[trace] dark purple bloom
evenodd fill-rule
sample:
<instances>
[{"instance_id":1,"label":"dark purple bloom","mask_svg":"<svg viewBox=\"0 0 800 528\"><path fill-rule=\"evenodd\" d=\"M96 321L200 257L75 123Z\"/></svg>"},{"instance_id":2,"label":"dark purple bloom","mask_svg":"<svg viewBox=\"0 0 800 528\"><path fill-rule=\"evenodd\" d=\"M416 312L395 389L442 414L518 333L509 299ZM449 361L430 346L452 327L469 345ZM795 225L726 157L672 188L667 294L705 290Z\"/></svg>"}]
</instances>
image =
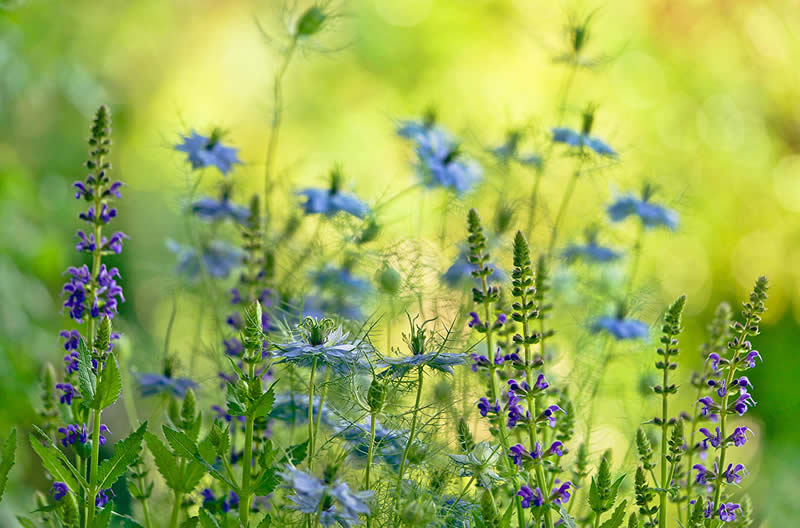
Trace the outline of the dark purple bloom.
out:
<instances>
[{"instance_id":1,"label":"dark purple bloom","mask_svg":"<svg viewBox=\"0 0 800 528\"><path fill-rule=\"evenodd\" d=\"M196 131L192 130L190 136L182 136L183 142L175 147L175 150L187 153L187 159L191 164L193 169L198 169L213 166L217 167L223 175L227 175L235 164L242 164L237 155L237 149L225 146L220 143L220 132L215 130L210 137L199 135Z\"/></svg>"},{"instance_id":2,"label":"dark purple bloom","mask_svg":"<svg viewBox=\"0 0 800 528\"><path fill-rule=\"evenodd\" d=\"M63 482L54 482L52 486L52 490L53 496L56 501L59 501L66 496L69 491L67 484Z\"/></svg>"},{"instance_id":3,"label":"dark purple bloom","mask_svg":"<svg viewBox=\"0 0 800 528\"><path fill-rule=\"evenodd\" d=\"M569 501L571 496L569 491L572 484L570 481L566 481L558 487L553 489L551 496L553 497L553 503L558 504L563 504ZM556 484L558 481L556 479Z\"/></svg>"},{"instance_id":4,"label":"dark purple bloom","mask_svg":"<svg viewBox=\"0 0 800 528\"><path fill-rule=\"evenodd\" d=\"M556 419L555 412L560 411L566 415L568 413L561 408L557 405L549 405L541 414L538 419L538 421L542 421L546 420L551 428L554 428L556 425Z\"/></svg>"},{"instance_id":5,"label":"dark purple bloom","mask_svg":"<svg viewBox=\"0 0 800 528\"><path fill-rule=\"evenodd\" d=\"M716 421L718 415L714 412L719 409L711 397L707 396L698 400L698 404L700 404L704 407L701 410L701 415L707 417L713 421Z\"/></svg>"},{"instance_id":6,"label":"dark purple bloom","mask_svg":"<svg viewBox=\"0 0 800 528\"><path fill-rule=\"evenodd\" d=\"M65 436L61 439L61 443L65 448L78 442L85 445L90 439L86 424L85 423L80 426L76 424L70 424L65 427L58 428L58 432ZM107 426L101 423L99 441L100 445L104 445L107 440L103 433L107 433L110 435L111 433Z\"/></svg>"},{"instance_id":7,"label":"dark purple bloom","mask_svg":"<svg viewBox=\"0 0 800 528\"><path fill-rule=\"evenodd\" d=\"M733 483L740 484L744 475L745 477L748 474L745 468L742 464L737 464L734 466L733 464L729 464L726 470L722 475L726 480L729 484Z\"/></svg>"},{"instance_id":8,"label":"dark purple bloom","mask_svg":"<svg viewBox=\"0 0 800 528\"><path fill-rule=\"evenodd\" d=\"M563 455L563 443L559 441L554 441L548 451L548 455L564 456Z\"/></svg>"},{"instance_id":9,"label":"dark purple bloom","mask_svg":"<svg viewBox=\"0 0 800 528\"><path fill-rule=\"evenodd\" d=\"M203 499L203 508L207 508L209 503L212 503L216 501L216 498L212 490L208 488L202 489L201 495Z\"/></svg>"},{"instance_id":10,"label":"dark purple bloom","mask_svg":"<svg viewBox=\"0 0 800 528\"><path fill-rule=\"evenodd\" d=\"M756 364L755 359L757 358L763 362L763 360L759 352L755 350L751 350L747 355L744 361L748 366L748 368L754 368Z\"/></svg>"},{"instance_id":11,"label":"dark purple bloom","mask_svg":"<svg viewBox=\"0 0 800 528\"><path fill-rule=\"evenodd\" d=\"M705 484L716 479L716 472L706 468L705 466L696 463L693 467L697 472L696 479L696 483L701 484ZM715 465L716 468L716 462Z\"/></svg>"},{"instance_id":12,"label":"dark purple bloom","mask_svg":"<svg viewBox=\"0 0 800 528\"><path fill-rule=\"evenodd\" d=\"M730 503L725 504L721 504L719 508L719 513L720 519L724 522L732 522L736 520L736 511L740 508L740 504Z\"/></svg>"},{"instance_id":13,"label":"dark purple bloom","mask_svg":"<svg viewBox=\"0 0 800 528\"><path fill-rule=\"evenodd\" d=\"M77 394L74 386L68 383L60 383L56 385L56 389L63 391L63 393L60 397L60 403L68 405L72 404L73 399Z\"/></svg>"},{"instance_id":14,"label":"dark purple bloom","mask_svg":"<svg viewBox=\"0 0 800 528\"><path fill-rule=\"evenodd\" d=\"M106 224L116 217L117 210L108 206L107 204L103 204L99 214L96 214L94 206L90 206L86 213L80 213L79 218L89 223L94 224L98 223Z\"/></svg>"},{"instance_id":15,"label":"dark purple bloom","mask_svg":"<svg viewBox=\"0 0 800 528\"><path fill-rule=\"evenodd\" d=\"M481 326L482 324L479 317L477 313L473 311L469 313L471 319L468 325L471 328L477 325L477 326Z\"/></svg>"},{"instance_id":16,"label":"dark purple bloom","mask_svg":"<svg viewBox=\"0 0 800 528\"><path fill-rule=\"evenodd\" d=\"M64 349L68 351L71 350L77 350L81 339L80 333L76 330L69 331L65 330L60 332L60 337L64 338Z\"/></svg>"},{"instance_id":17,"label":"dark purple bloom","mask_svg":"<svg viewBox=\"0 0 800 528\"><path fill-rule=\"evenodd\" d=\"M521 421L526 421L530 419L530 413L523 408L520 404L521 400L517 396L513 390L508 392L508 418L507 427L510 429L517 425Z\"/></svg>"},{"instance_id":18,"label":"dark purple bloom","mask_svg":"<svg viewBox=\"0 0 800 528\"><path fill-rule=\"evenodd\" d=\"M752 384L746 376L742 376L737 379L733 381L733 385L738 386L745 389L749 388L753 388Z\"/></svg>"},{"instance_id":19,"label":"dark purple bloom","mask_svg":"<svg viewBox=\"0 0 800 528\"><path fill-rule=\"evenodd\" d=\"M515 379L511 379L507 382L510 389L516 393L520 394L525 395L531 390L531 388L526 381L522 381L520 385Z\"/></svg>"},{"instance_id":20,"label":"dark purple bloom","mask_svg":"<svg viewBox=\"0 0 800 528\"><path fill-rule=\"evenodd\" d=\"M100 489L95 499L95 506L98 508L104 508L111 500L115 495L115 494L111 488L105 489Z\"/></svg>"},{"instance_id":21,"label":"dark purple bloom","mask_svg":"<svg viewBox=\"0 0 800 528\"><path fill-rule=\"evenodd\" d=\"M735 446L739 447L745 445L747 438L746 432L750 432L752 434L754 432L745 426L735 428L735 429L728 439L733 442Z\"/></svg>"},{"instance_id":22,"label":"dark purple bloom","mask_svg":"<svg viewBox=\"0 0 800 528\"><path fill-rule=\"evenodd\" d=\"M227 513L231 510L236 510L239 505L239 497L235 492L231 491L228 498L225 499L222 504L222 510Z\"/></svg>"},{"instance_id":23,"label":"dark purple bloom","mask_svg":"<svg viewBox=\"0 0 800 528\"><path fill-rule=\"evenodd\" d=\"M544 390L548 388L549 384L546 380L544 375L543 374L539 374L537 378L537 380L534 386L536 389L540 390Z\"/></svg>"},{"instance_id":24,"label":"dark purple bloom","mask_svg":"<svg viewBox=\"0 0 800 528\"><path fill-rule=\"evenodd\" d=\"M225 353L231 356L240 356L244 352L244 348L242 342L237 338L231 338L223 341L225 349Z\"/></svg>"},{"instance_id":25,"label":"dark purple bloom","mask_svg":"<svg viewBox=\"0 0 800 528\"><path fill-rule=\"evenodd\" d=\"M531 489L529 486L523 485L517 493L516 495L522 497L521 504L522 508L528 508L532 505L536 507L542 506L544 503L544 499L540 489L539 488Z\"/></svg>"},{"instance_id":26,"label":"dark purple bloom","mask_svg":"<svg viewBox=\"0 0 800 528\"><path fill-rule=\"evenodd\" d=\"M486 397L481 397L478 404L478 408L482 417L486 417L489 412L496 414L500 413L501 407L498 401L491 405Z\"/></svg>"},{"instance_id":27,"label":"dark purple bloom","mask_svg":"<svg viewBox=\"0 0 800 528\"><path fill-rule=\"evenodd\" d=\"M700 428L699 430L706 438L702 441L703 447L707 449L707 445L710 443L712 447L717 448L721 446L722 442L721 432L719 426L716 429L716 434L712 435L707 428Z\"/></svg>"},{"instance_id":28,"label":"dark purple bloom","mask_svg":"<svg viewBox=\"0 0 800 528\"><path fill-rule=\"evenodd\" d=\"M739 416L743 416L749 408L755 406L756 402L752 398L750 394L745 391L745 389L740 389L740 394L736 400L733 405L734 410L738 413Z\"/></svg>"},{"instance_id":29,"label":"dark purple bloom","mask_svg":"<svg viewBox=\"0 0 800 528\"><path fill-rule=\"evenodd\" d=\"M541 446L537 443L532 453L527 451L527 449L520 443L510 447L509 451L509 455L512 459L514 464L521 466L523 466L526 461L537 459L541 457Z\"/></svg>"},{"instance_id":30,"label":"dark purple bloom","mask_svg":"<svg viewBox=\"0 0 800 528\"><path fill-rule=\"evenodd\" d=\"M707 361L711 361L712 370L715 372L719 372L719 367L721 360L721 356L717 353L713 352L715 353L710 353L708 356Z\"/></svg>"},{"instance_id":31,"label":"dark purple bloom","mask_svg":"<svg viewBox=\"0 0 800 528\"><path fill-rule=\"evenodd\" d=\"M727 389L725 380L718 381L713 379L708 379L707 383L709 387L717 387L716 393L720 398L724 397L727 393Z\"/></svg>"}]
</instances>

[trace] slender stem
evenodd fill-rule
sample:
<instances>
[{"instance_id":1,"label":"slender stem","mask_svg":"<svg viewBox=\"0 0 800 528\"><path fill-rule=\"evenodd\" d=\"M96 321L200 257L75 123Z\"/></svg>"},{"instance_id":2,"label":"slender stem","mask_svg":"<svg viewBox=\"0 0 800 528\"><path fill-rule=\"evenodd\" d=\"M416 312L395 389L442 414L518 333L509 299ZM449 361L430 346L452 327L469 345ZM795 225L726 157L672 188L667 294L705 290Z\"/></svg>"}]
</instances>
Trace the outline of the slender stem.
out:
<instances>
[{"instance_id":1,"label":"slender stem","mask_svg":"<svg viewBox=\"0 0 800 528\"><path fill-rule=\"evenodd\" d=\"M557 242L558 232L571 199L581 174L583 162L583 148L579 151L580 161L568 183L554 221L548 246L547 254L548 260L552 259L553 251Z\"/></svg>"},{"instance_id":2,"label":"slender stem","mask_svg":"<svg viewBox=\"0 0 800 528\"><path fill-rule=\"evenodd\" d=\"M146 494L146 488L143 476L140 473L138 480L139 489L142 493L142 497L140 501L142 505L143 517L144 515L145 528L152 528L152 523L149 508L148 501L148 497L144 494Z\"/></svg>"},{"instance_id":3,"label":"slender stem","mask_svg":"<svg viewBox=\"0 0 800 528\"><path fill-rule=\"evenodd\" d=\"M284 55L284 59L276 73L274 78L273 91L273 116L269 136L265 164L265 184L264 205L267 218L270 216L270 200L273 183L273 168L275 155L277 148L283 114L282 87L283 78L295 51L297 44L297 38L293 37L287 50Z\"/></svg>"},{"instance_id":4,"label":"slender stem","mask_svg":"<svg viewBox=\"0 0 800 528\"><path fill-rule=\"evenodd\" d=\"M330 368L326 368L324 380L319 402L319 410L316 419L314 429L314 434L315 440L319 435L319 431L321 420L322 415L322 411L325 401L327 394L330 375Z\"/></svg>"},{"instance_id":5,"label":"slender stem","mask_svg":"<svg viewBox=\"0 0 800 528\"><path fill-rule=\"evenodd\" d=\"M170 519L169 528L176 528L178 525L183 497L183 493L175 491L174 496L174 501Z\"/></svg>"},{"instance_id":6,"label":"slender stem","mask_svg":"<svg viewBox=\"0 0 800 528\"><path fill-rule=\"evenodd\" d=\"M423 367L419 365L418 372L417 389L415 403L412 415L412 420L407 443L403 452L398 472L398 497L399 495L399 487L402 483L402 481L406 467L407 458L414 440L417 425L423 387L423 382L424 378L423 373Z\"/></svg>"},{"instance_id":7,"label":"slender stem","mask_svg":"<svg viewBox=\"0 0 800 528\"><path fill-rule=\"evenodd\" d=\"M365 474L364 490L370 490L370 474L374 456L374 450L376 431L376 414L372 413L370 416L370 436ZM372 515L367 515L367 528L371 528L372 524Z\"/></svg>"},{"instance_id":8,"label":"slender stem","mask_svg":"<svg viewBox=\"0 0 800 528\"><path fill-rule=\"evenodd\" d=\"M244 528L248 528L249 520L250 506L253 493L250 487L250 480L252 468L252 459L254 428L255 415L248 415L246 419L245 439L241 492L242 496L240 501L239 518ZM251 381L255 376L255 363L250 362L248 376Z\"/></svg>"},{"instance_id":9,"label":"slender stem","mask_svg":"<svg viewBox=\"0 0 800 528\"><path fill-rule=\"evenodd\" d=\"M317 364L317 360L316 357L313 361L311 370L309 383L308 416L308 440L309 444L308 461L308 465L309 473L312 469L312 461L314 454L314 423L313 414L314 392L314 381ZM317 412L322 413L321 405Z\"/></svg>"},{"instance_id":10,"label":"slender stem","mask_svg":"<svg viewBox=\"0 0 800 528\"><path fill-rule=\"evenodd\" d=\"M659 487L660 503L658 514L659 528L665 528L667 521L667 490L668 486L667 451L668 419L668 394L667 390L668 386L669 361L669 346L665 347L666 353L664 357L665 364L663 369L662 388L662 403L661 428L662 432L661 439L661 475Z\"/></svg>"},{"instance_id":11,"label":"slender stem","mask_svg":"<svg viewBox=\"0 0 800 528\"><path fill-rule=\"evenodd\" d=\"M100 436L100 426L101 410L93 410L93 423L92 448L90 466L90 491L88 509L87 524L91 525L95 512L95 501L99 490L97 485L98 475Z\"/></svg>"}]
</instances>

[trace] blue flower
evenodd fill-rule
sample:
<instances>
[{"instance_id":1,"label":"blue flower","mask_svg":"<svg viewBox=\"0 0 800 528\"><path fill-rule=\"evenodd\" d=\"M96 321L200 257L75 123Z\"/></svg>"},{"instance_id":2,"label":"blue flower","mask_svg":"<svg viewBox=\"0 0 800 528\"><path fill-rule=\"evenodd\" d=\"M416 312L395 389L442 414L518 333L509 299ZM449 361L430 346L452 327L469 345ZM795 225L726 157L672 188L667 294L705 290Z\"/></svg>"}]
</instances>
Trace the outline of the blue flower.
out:
<instances>
[{"instance_id":1,"label":"blue flower","mask_svg":"<svg viewBox=\"0 0 800 528\"><path fill-rule=\"evenodd\" d=\"M581 245L577 244L571 245L564 249L562 253L565 259L571 262L578 259L603 263L611 262L620 258L623 254L608 247L598 245L593 239L585 244Z\"/></svg>"},{"instance_id":2,"label":"blue flower","mask_svg":"<svg viewBox=\"0 0 800 528\"><path fill-rule=\"evenodd\" d=\"M277 395L269 418L271 418L299 425L307 422L308 416L308 399L305 397L299 397L292 393L282 393ZM327 408L323 403L321 416L319 418L320 423L325 425L334 426L334 420ZM314 396L312 415L316 421L319 411L319 396Z\"/></svg>"},{"instance_id":3,"label":"blue flower","mask_svg":"<svg viewBox=\"0 0 800 528\"><path fill-rule=\"evenodd\" d=\"M646 192L645 198L640 199L630 194L621 197L608 207L608 212L610 219L614 222L618 222L623 220L632 215L638 216L644 226L650 228L663 226L673 230L677 228L678 224L678 214L674 211L648 201L649 197Z\"/></svg>"},{"instance_id":4,"label":"blue flower","mask_svg":"<svg viewBox=\"0 0 800 528\"><path fill-rule=\"evenodd\" d=\"M285 482L284 487L294 492L289 498L300 512L311 514L320 513L319 519L321 524L326 527L332 526L337 523L344 528L348 528L361 524L359 515L368 515L370 511L367 501L374 495L372 491L353 492L347 484L338 480L331 482L324 481L313 475L297 469L288 464L285 471L279 474Z\"/></svg>"},{"instance_id":5,"label":"blue flower","mask_svg":"<svg viewBox=\"0 0 800 528\"><path fill-rule=\"evenodd\" d=\"M152 373L144 373L136 376L140 391L143 397L146 397L164 393L173 395L180 398L184 397L188 389L197 387L197 383L190 379L186 378L173 378L162 374Z\"/></svg>"},{"instance_id":6,"label":"blue flower","mask_svg":"<svg viewBox=\"0 0 800 528\"><path fill-rule=\"evenodd\" d=\"M591 136L586 133L581 133L566 127L556 127L551 130L553 135L553 141L559 143L564 143L570 146L581 148L587 147L600 155L609 157L616 158L617 154L612 147L597 137Z\"/></svg>"},{"instance_id":7,"label":"blue flower","mask_svg":"<svg viewBox=\"0 0 800 528\"><path fill-rule=\"evenodd\" d=\"M102 509L112 500L110 499L116 495L111 488L99 490L95 499L95 507Z\"/></svg>"},{"instance_id":8,"label":"blue flower","mask_svg":"<svg viewBox=\"0 0 800 528\"><path fill-rule=\"evenodd\" d=\"M376 453L388 463L394 467L399 466L400 460L407 441L405 435L387 429L376 420L375 429L375 445ZM367 420L367 423L339 425L336 433L349 443L353 444L351 454L362 459L367 457L369 448L370 434L370 424Z\"/></svg>"},{"instance_id":9,"label":"blue flower","mask_svg":"<svg viewBox=\"0 0 800 528\"><path fill-rule=\"evenodd\" d=\"M221 134L219 130L214 130L210 137L203 136L192 130L190 136L182 136L183 143L175 146L175 150L187 153L187 159L191 164L193 169L204 168L210 166L215 166L226 176L231 169L233 165L242 163L237 156L237 149L220 144Z\"/></svg>"},{"instance_id":10,"label":"blue flower","mask_svg":"<svg viewBox=\"0 0 800 528\"><path fill-rule=\"evenodd\" d=\"M506 142L488 151L502 164L507 164L513 161L523 165L539 168L542 164L542 158L535 154L520 155L519 150L519 143L522 138L521 132L513 131L507 134Z\"/></svg>"},{"instance_id":11,"label":"blue flower","mask_svg":"<svg viewBox=\"0 0 800 528\"><path fill-rule=\"evenodd\" d=\"M426 353L393 358L385 358L378 364L382 368L387 368L385 372L389 373L394 377L402 377L409 371L420 366L425 366L429 368L450 374L454 374L453 366L460 365L465 363L464 355L459 353L435 352Z\"/></svg>"},{"instance_id":12,"label":"blue flower","mask_svg":"<svg viewBox=\"0 0 800 528\"><path fill-rule=\"evenodd\" d=\"M370 294L372 287L368 280L355 276L348 267L339 268L332 266L327 266L322 269L312 274L311 278L315 285L323 289L335 289L354 294L365 295Z\"/></svg>"},{"instance_id":13,"label":"blue flower","mask_svg":"<svg viewBox=\"0 0 800 528\"><path fill-rule=\"evenodd\" d=\"M477 280L471 273L478 270L478 266L469 262L467 251L461 251L452 265L446 271L442 276L442 280L450 287L456 287L464 283ZM504 281L504 273L491 263L487 263L487 266L495 270L491 276L494 281Z\"/></svg>"},{"instance_id":14,"label":"blue flower","mask_svg":"<svg viewBox=\"0 0 800 528\"><path fill-rule=\"evenodd\" d=\"M197 200L190 205L189 209L191 213L200 218L209 221L219 221L229 219L241 224L245 224L249 220L250 212L248 208L240 205L235 204L230 201L230 189L224 189L219 200L209 197L204 197Z\"/></svg>"},{"instance_id":15,"label":"blue flower","mask_svg":"<svg viewBox=\"0 0 800 528\"><path fill-rule=\"evenodd\" d=\"M418 138L417 153L418 161L416 166L418 175L422 183L428 188L441 187L454 190L460 196L467 192L481 179L482 171L480 166L473 160L465 158L459 150L458 146L440 134L429 133Z\"/></svg>"},{"instance_id":16,"label":"blue flower","mask_svg":"<svg viewBox=\"0 0 800 528\"><path fill-rule=\"evenodd\" d=\"M356 369L364 366L364 352L360 345L347 341L348 333L343 332L341 327L333 328L333 322L329 319L316 320L308 316L300 326L301 332L304 340L300 340L274 345L277 350L275 357L280 359L279 363L292 363L299 366L309 367L316 362L318 368L323 367L328 367L341 374L347 374Z\"/></svg>"},{"instance_id":17,"label":"blue flower","mask_svg":"<svg viewBox=\"0 0 800 528\"><path fill-rule=\"evenodd\" d=\"M618 340L635 339L643 339L648 337L649 333L649 327L643 322L638 320L615 316L602 316L595 319L592 324L591 329L594 334L603 331L607 332Z\"/></svg>"},{"instance_id":18,"label":"blue flower","mask_svg":"<svg viewBox=\"0 0 800 528\"><path fill-rule=\"evenodd\" d=\"M171 240L167 240L167 248L178 255L178 272L185 275L191 280L195 280L200 276L203 265L211 277L220 278L225 278L229 276L232 270L240 266L243 260L244 252L239 248L218 240L213 240L206 244L202 251L202 261L198 256L197 251L193 248L182 246Z\"/></svg>"},{"instance_id":19,"label":"blue flower","mask_svg":"<svg viewBox=\"0 0 800 528\"><path fill-rule=\"evenodd\" d=\"M330 189L310 188L300 190L297 194L306 197L306 201L302 204L305 214L323 214L326 216L333 216L340 212L345 212L350 214L359 218L363 218L369 213L369 207L356 196L352 194L332 191Z\"/></svg>"}]
</instances>

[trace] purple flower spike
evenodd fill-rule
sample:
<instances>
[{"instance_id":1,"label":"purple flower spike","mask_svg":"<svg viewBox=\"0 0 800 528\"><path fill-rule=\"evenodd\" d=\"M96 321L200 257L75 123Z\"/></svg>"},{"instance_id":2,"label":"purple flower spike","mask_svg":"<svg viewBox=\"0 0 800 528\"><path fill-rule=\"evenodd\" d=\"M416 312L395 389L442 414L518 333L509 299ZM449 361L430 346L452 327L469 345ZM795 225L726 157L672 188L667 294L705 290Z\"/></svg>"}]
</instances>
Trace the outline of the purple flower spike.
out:
<instances>
[{"instance_id":1,"label":"purple flower spike","mask_svg":"<svg viewBox=\"0 0 800 528\"><path fill-rule=\"evenodd\" d=\"M61 404L71 405L74 397L77 395L77 391L75 390L74 386L68 383L61 383L56 385L56 389L63 391L63 394L61 395L59 400Z\"/></svg>"}]
</instances>

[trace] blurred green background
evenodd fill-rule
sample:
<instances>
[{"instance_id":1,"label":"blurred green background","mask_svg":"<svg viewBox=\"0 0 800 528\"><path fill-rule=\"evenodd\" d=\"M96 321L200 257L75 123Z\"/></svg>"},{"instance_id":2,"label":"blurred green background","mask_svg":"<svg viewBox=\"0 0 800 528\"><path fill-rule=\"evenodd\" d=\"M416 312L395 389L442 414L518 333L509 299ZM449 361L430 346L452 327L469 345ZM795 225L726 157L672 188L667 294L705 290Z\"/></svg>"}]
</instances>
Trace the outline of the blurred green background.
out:
<instances>
[{"instance_id":1,"label":"blurred green background","mask_svg":"<svg viewBox=\"0 0 800 528\"><path fill-rule=\"evenodd\" d=\"M287 70L283 129L278 164L286 211L294 205L289 191L308 184L324 185L327 168L339 161L357 193L374 204L403 190L413 182L408 147L393 135L394 119L415 116L434 104L442 122L465 139L465 148L486 162L487 184L467 201L488 216L497 193L527 194L531 179L522 173L504 179L481 154L485 146L499 144L508 128L526 127L530 148L542 150L546 133L559 114L558 99L569 69L553 59L567 51L566 24L594 12L587 54L596 64L575 74L562 123L576 128L586 103L599 104L594 130L619 150L621 164L595 171L580 186L564 229L565 239L574 239L588 223L602 220L604 207L617 192L638 189L645 180L659 185L659 198L682 215L678 233L653 233L644 248L642 318L651 323L680 292L689 296L683 351L692 363L711 312L721 299L738 303L761 273L773 283L763 333L755 342L766 361L751 373L758 405L746 419L759 435L747 454L754 477L748 484L762 515L774 526L788 526L799 510L793 492L800 484L800 359L794 348L800 336L800 69L800 1L761 2L750 0L608 0L600 4L522 0L360 0L335 3L338 13L324 39L302 52ZM271 111L272 76L280 58L279 40L294 6L279 0L138 0L74 1L0 0L0 402L0 431L33 421L38 400L37 377L43 361L61 362L57 332L64 326L59 299L63 270L76 260L73 241L77 209L69 184L82 177L89 119L99 103L108 103L114 112L115 172L127 184L117 226L133 237L120 258L108 259L122 270L128 302L120 310L134 365L141 370L159 370L164 332L177 285L173 258L163 241L177 235L188 172L181 156L172 150L179 133L221 126L245 163L233 176L240 201L262 189L264 154ZM383 240L414 235L425 207L440 207L435 200L411 192L386 205ZM12 476L12 498L28 506L30 487L42 482L35 462L24 457ZM445 270L463 233L463 206L457 204L448 224L449 250L428 255ZM545 177L544 225L550 222L567 170ZM180 304L175 348L190 339L194 305ZM653 356L642 353L630 362L641 372L648 368ZM633 234L618 229L615 242L630 243ZM435 240L439 226L421 231ZM618 439L612 422L606 440ZM212 180L202 186L214 193Z\"/></svg>"}]
</instances>

